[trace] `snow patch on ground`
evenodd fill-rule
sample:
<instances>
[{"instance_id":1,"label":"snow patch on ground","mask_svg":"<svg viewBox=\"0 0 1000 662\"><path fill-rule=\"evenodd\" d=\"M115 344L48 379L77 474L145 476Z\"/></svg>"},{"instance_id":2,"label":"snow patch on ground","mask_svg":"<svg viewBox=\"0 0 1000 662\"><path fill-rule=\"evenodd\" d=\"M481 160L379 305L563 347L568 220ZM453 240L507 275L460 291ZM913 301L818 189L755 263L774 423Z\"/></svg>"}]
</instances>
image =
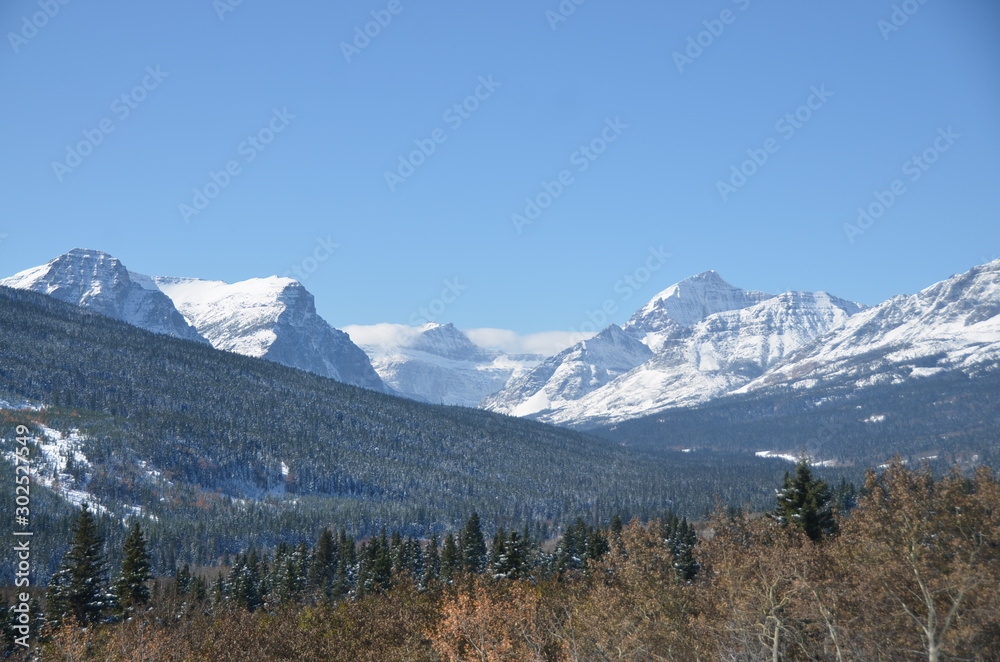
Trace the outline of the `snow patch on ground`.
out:
<instances>
[{"instance_id":1,"label":"snow patch on ground","mask_svg":"<svg viewBox=\"0 0 1000 662\"><path fill-rule=\"evenodd\" d=\"M29 469L33 484L44 486L75 506L80 507L86 504L94 513L109 514L109 509L97 502L95 497L88 489L93 465L84 451L86 437L78 428L65 432L39 424L36 432L32 433L36 450L29 458ZM129 519L148 517L141 506L124 505L122 521L125 525ZM2 457L12 464L16 462L14 452L5 452ZM160 471L150 470L146 473L151 476L160 476Z\"/></svg>"},{"instance_id":2,"label":"snow patch on ground","mask_svg":"<svg viewBox=\"0 0 1000 662\"><path fill-rule=\"evenodd\" d=\"M19 411L40 411L46 408L44 405L37 404L24 400L20 400L10 401L0 398L0 410Z\"/></svg>"},{"instance_id":3,"label":"snow patch on ground","mask_svg":"<svg viewBox=\"0 0 1000 662\"><path fill-rule=\"evenodd\" d=\"M796 464L803 456L764 450L755 452L755 456L762 458L776 458L785 460ZM832 467L837 465L836 460L818 460L807 456L808 465L815 467Z\"/></svg>"}]
</instances>

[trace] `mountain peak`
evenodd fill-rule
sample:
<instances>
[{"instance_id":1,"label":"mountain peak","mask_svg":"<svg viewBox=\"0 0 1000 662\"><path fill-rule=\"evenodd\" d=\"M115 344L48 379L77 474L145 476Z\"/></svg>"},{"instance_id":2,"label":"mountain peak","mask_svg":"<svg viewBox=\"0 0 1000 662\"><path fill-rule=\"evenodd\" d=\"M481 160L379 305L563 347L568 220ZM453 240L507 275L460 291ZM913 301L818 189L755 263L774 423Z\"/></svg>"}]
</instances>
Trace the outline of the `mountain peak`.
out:
<instances>
[{"instance_id":1,"label":"mountain peak","mask_svg":"<svg viewBox=\"0 0 1000 662\"><path fill-rule=\"evenodd\" d=\"M83 258L112 259L116 259L111 255L103 251L78 247L72 249L61 256L54 259L57 260L66 257Z\"/></svg>"},{"instance_id":2,"label":"mountain peak","mask_svg":"<svg viewBox=\"0 0 1000 662\"><path fill-rule=\"evenodd\" d=\"M417 350L422 351L445 358L465 361L484 360L487 355L486 351L476 345L461 331L451 323L442 324L431 322L420 327L420 334L415 337L410 347Z\"/></svg>"},{"instance_id":3,"label":"mountain peak","mask_svg":"<svg viewBox=\"0 0 1000 662\"><path fill-rule=\"evenodd\" d=\"M269 276L249 279L233 283L195 278L155 277L155 282L185 316L216 348L249 356L266 359L373 390L385 390L385 386L373 369L367 356L341 331L334 328L317 314L314 296L296 279L278 276Z\"/></svg>"},{"instance_id":4,"label":"mountain peak","mask_svg":"<svg viewBox=\"0 0 1000 662\"><path fill-rule=\"evenodd\" d=\"M714 270L708 270L680 281L657 294L642 308L638 311L626 325L642 331L659 331L669 327L689 327L710 315L720 312L745 308L772 297L773 295L761 292L743 290L728 283Z\"/></svg>"},{"instance_id":5,"label":"mountain peak","mask_svg":"<svg viewBox=\"0 0 1000 662\"><path fill-rule=\"evenodd\" d=\"M122 262L110 254L92 249L75 248L43 265L26 270L0 281L5 286L39 292L68 303L80 306L106 316L121 320L150 331L199 342L206 342L185 320L170 300L148 277L129 272Z\"/></svg>"}]
</instances>

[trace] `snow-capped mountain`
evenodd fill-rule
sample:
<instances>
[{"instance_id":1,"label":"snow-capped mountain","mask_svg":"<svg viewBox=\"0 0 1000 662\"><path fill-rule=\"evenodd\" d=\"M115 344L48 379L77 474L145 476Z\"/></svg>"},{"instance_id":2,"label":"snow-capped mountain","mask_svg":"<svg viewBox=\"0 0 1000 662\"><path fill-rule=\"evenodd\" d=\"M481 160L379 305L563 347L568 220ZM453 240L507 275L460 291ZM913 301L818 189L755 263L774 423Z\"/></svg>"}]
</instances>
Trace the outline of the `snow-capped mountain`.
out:
<instances>
[{"instance_id":1,"label":"snow-capped mountain","mask_svg":"<svg viewBox=\"0 0 1000 662\"><path fill-rule=\"evenodd\" d=\"M547 359L534 369L510 381L503 390L485 399L481 405L488 410L518 416L529 416L562 408L611 382L612 380L649 360L653 353L647 346L617 326L611 325L592 338L582 341Z\"/></svg>"},{"instance_id":2,"label":"snow-capped mountain","mask_svg":"<svg viewBox=\"0 0 1000 662\"><path fill-rule=\"evenodd\" d=\"M738 389L828 330L842 326L849 317L862 309L860 305L824 293L788 292L743 309L716 313L669 339L658 337L662 342L659 350L651 359L620 377L605 387L571 403L543 419L576 425L619 421L673 407L698 404Z\"/></svg>"},{"instance_id":3,"label":"snow-capped mountain","mask_svg":"<svg viewBox=\"0 0 1000 662\"><path fill-rule=\"evenodd\" d=\"M149 277L129 271L119 260L104 252L77 248L56 258L46 264L26 270L0 281L0 285L18 289L32 290L153 332L199 342L208 342L185 319L167 296L160 291Z\"/></svg>"},{"instance_id":4,"label":"snow-capped mountain","mask_svg":"<svg viewBox=\"0 0 1000 662\"><path fill-rule=\"evenodd\" d=\"M317 314L313 296L297 280L274 276L230 283L192 278L155 277L154 282L171 300L184 317L216 348L254 357L263 358L351 384L375 390L385 390L385 386L373 368L366 354L343 332L334 328Z\"/></svg>"},{"instance_id":5,"label":"snow-capped mountain","mask_svg":"<svg viewBox=\"0 0 1000 662\"><path fill-rule=\"evenodd\" d=\"M777 295L742 290L727 283L713 270L679 282L657 295L622 327L614 326L548 360L483 403L488 409L560 424L592 425L645 415L669 407L703 402L743 386L821 334L842 325L863 306L823 293L793 292Z\"/></svg>"},{"instance_id":6,"label":"snow-capped mountain","mask_svg":"<svg viewBox=\"0 0 1000 662\"><path fill-rule=\"evenodd\" d=\"M659 351L662 344L685 328L689 327L716 313L742 309L772 298L773 294L756 291L747 291L733 286L727 282L713 269L688 278L673 285L656 295L642 308L637 311L624 327L639 338L654 351Z\"/></svg>"},{"instance_id":7,"label":"snow-capped mountain","mask_svg":"<svg viewBox=\"0 0 1000 662\"><path fill-rule=\"evenodd\" d=\"M379 325L386 327L381 335L381 342L360 340L361 346L370 358L376 371L385 383L401 395L413 399L432 403L475 407L487 396L501 389L514 376L518 376L538 364L544 357L531 354L514 355L476 345L466 335L451 324L428 323L420 327L406 327L399 325Z\"/></svg>"},{"instance_id":8,"label":"snow-capped mountain","mask_svg":"<svg viewBox=\"0 0 1000 662\"><path fill-rule=\"evenodd\" d=\"M835 382L849 390L876 384L889 383L956 370L971 374L984 370L994 370L1000 363L1000 259L940 282L912 295L900 295L854 316L842 326L818 338L814 342L744 387L743 391L784 388L807 388L818 384Z\"/></svg>"}]
</instances>

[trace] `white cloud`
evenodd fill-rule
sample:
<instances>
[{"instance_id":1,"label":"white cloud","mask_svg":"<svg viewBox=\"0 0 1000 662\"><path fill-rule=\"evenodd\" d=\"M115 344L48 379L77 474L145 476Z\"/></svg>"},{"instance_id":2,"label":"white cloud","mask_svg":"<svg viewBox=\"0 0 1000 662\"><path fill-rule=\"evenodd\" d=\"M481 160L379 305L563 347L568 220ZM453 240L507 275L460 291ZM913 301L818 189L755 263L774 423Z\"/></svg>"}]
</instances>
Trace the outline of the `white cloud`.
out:
<instances>
[{"instance_id":1,"label":"white cloud","mask_svg":"<svg viewBox=\"0 0 1000 662\"><path fill-rule=\"evenodd\" d=\"M576 343L594 335L568 331L553 331L528 334L520 334L512 330L489 328L463 330L472 342L480 347L500 349L509 354L540 354L546 356L551 356ZM408 347L420 333L423 327L415 327L399 324L382 323L373 325L353 325L341 327L357 345L384 348Z\"/></svg>"},{"instance_id":2,"label":"white cloud","mask_svg":"<svg viewBox=\"0 0 1000 662\"><path fill-rule=\"evenodd\" d=\"M466 335L477 345L482 347L497 348L511 354L541 354L547 356L556 354L570 346L595 335L569 331L550 331L523 335L511 330L487 328L465 330Z\"/></svg>"},{"instance_id":3,"label":"white cloud","mask_svg":"<svg viewBox=\"0 0 1000 662\"><path fill-rule=\"evenodd\" d=\"M381 347L397 347L409 345L421 332L421 327L413 327L400 324L381 323L373 325L355 325L345 326L340 329L349 334L354 344Z\"/></svg>"}]
</instances>

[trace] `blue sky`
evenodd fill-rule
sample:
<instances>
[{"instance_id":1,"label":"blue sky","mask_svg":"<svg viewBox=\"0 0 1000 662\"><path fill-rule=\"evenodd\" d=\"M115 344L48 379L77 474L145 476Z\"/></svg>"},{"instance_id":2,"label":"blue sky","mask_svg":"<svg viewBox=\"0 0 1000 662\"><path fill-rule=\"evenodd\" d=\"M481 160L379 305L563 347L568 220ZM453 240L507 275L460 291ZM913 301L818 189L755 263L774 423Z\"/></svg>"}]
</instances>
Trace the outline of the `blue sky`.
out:
<instances>
[{"instance_id":1,"label":"blue sky","mask_svg":"<svg viewBox=\"0 0 1000 662\"><path fill-rule=\"evenodd\" d=\"M823 289L870 305L1000 256L1000 122L1000 5L991 0L900 2L861 0L821 3L749 0L688 3L583 1L558 1L487 3L384 0L346 3L183 0L161 3L13 0L0 6L0 80L8 100L0 108L4 134L0 173L4 186L0 249L3 276L33 266L77 246L110 251L137 272L234 280L298 271L333 325L407 323L426 312L464 328L503 327L522 333L577 329L609 300L614 304L608 320L620 322L655 293L683 277L714 268L736 286L771 291ZM859 226L857 209L884 210ZM528 199L545 207L531 220Z\"/></svg>"}]
</instances>

